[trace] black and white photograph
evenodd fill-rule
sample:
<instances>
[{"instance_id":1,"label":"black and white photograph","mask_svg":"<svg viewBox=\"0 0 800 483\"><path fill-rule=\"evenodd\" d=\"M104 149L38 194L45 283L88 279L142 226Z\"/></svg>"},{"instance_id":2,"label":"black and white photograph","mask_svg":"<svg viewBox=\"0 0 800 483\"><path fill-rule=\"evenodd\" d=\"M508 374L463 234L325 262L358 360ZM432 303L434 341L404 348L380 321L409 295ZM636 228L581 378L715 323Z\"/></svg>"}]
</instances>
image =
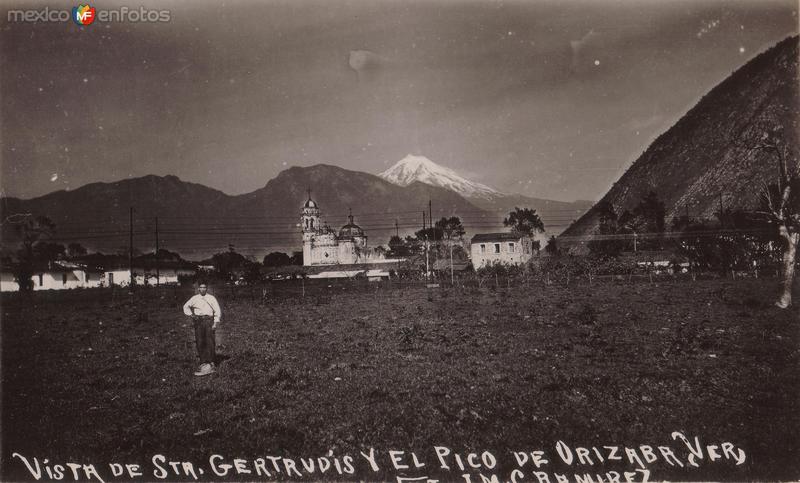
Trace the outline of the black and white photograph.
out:
<instances>
[{"instance_id":1,"label":"black and white photograph","mask_svg":"<svg viewBox=\"0 0 800 483\"><path fill-rule=\"evenodd\" d=\"M241 481L443 483L612 483L654 481L800 481L800 272L800 93L798 0L135 0L3 0L0 11L0 481L123 482Z\"/></svg>"}]
</instances>

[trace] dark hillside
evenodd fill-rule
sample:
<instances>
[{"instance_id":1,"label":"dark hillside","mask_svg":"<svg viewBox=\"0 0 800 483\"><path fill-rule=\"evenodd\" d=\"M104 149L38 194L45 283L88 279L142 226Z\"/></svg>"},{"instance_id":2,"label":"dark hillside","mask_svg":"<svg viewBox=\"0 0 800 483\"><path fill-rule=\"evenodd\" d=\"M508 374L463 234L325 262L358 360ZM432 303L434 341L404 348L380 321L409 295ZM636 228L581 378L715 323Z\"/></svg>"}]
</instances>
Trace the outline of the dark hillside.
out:
<instances>
[{"instance_id":1,"label":"dark hillside","mask_svg":"<svg viewBox=\"0 0 800 483\"><path fill-rule=\"evenodd\" d=\"M798 93L798 37L790 37L757 56L714 88L671 128L655 140L601 200L609 202L619 211L632 209L647 191L655 191L665 204L667 219L689 212L693 217L711 218L721 207L735 209L752 209L757 205L761 186L773 180L777 169L773 156L763 150L751 149L767 127L781 126L787 143L797 152L798 137L797 124L800 97ZM596 205L562 234L567 237L591 236L598 224Z\"/></svg>"}]
</instances>

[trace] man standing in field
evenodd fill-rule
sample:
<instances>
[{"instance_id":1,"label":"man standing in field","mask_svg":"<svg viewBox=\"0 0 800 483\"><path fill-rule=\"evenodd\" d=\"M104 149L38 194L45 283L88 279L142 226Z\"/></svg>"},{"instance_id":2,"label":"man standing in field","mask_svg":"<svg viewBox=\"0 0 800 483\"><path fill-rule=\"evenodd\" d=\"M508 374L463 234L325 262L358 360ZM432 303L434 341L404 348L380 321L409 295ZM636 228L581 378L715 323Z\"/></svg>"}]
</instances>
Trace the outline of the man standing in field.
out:
<instances>
[{"instance_id":1,"label":"man standing in field","mask_svg":"<svg viewBox=\"0 0 800 483\"><path fill-rule=\"evenodd\" d=\"M190 298L183 306L184 313L192 318L194 329L197 349L201 365L194 375L203 376L216 372L214 366L216 357L215 338L214 332L221 321L221 310L217 300L213 295L207 293L207 286L206 282L201 282L198 288L199 293Z\"/></svg>"}]
</instances>

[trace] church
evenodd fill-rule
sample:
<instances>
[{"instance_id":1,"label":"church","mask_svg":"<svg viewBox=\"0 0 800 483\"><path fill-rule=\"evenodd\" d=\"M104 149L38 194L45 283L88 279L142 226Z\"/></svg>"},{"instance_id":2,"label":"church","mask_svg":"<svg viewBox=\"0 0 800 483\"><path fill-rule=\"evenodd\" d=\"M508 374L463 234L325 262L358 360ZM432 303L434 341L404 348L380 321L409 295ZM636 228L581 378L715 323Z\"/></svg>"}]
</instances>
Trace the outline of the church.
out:
<instances>
[{"instance_id":1,"label":"church","mask_svg":"<svg viewBox=\"0 0 800 483\"><path fill-rule=\"evenodd\" d=\"M303 247L303 262L304 266L315 265L348 265L368 262L375 258L367 247L367 237L362 229L354 223L352 213L348 217L348 223L341 227L338 233L320 221L320 209L317 203L312 200L310 194L302 209L301 220Z\"/></svg>"}]
</instances>

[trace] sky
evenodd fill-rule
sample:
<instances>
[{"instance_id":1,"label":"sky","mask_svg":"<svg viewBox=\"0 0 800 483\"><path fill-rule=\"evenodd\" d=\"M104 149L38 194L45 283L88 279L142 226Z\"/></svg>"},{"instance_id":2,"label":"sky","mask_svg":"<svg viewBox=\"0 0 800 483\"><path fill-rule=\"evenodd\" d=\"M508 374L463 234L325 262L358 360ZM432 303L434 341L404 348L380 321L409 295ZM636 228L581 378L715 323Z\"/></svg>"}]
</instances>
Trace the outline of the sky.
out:
<instances>
[{"instance_id":1,"label":"sky","mask_svg":"<svg viewBox=\"0 0 800 483\"><path fill-rule=\"evenodd\" d=\"M71 3L4 2L0 12L0 190L3 196L29 198L98 181L106 182L152 174L170 174L232 194L254 191L288 167L322 163L377 174L409 154L423 155L469 178L507 192L557 200L598 199L655 138L670 127L710 89L759 52L798 31L797 2L778 0L719 1L715 0L384 1L299 0L258 2L229 1L93 3L97 11L126 7L168 11L169 22L96 22L82 27L73 22L23 22L9 20L8 9L72 9Z\"/></svg>"}]
</instances>

